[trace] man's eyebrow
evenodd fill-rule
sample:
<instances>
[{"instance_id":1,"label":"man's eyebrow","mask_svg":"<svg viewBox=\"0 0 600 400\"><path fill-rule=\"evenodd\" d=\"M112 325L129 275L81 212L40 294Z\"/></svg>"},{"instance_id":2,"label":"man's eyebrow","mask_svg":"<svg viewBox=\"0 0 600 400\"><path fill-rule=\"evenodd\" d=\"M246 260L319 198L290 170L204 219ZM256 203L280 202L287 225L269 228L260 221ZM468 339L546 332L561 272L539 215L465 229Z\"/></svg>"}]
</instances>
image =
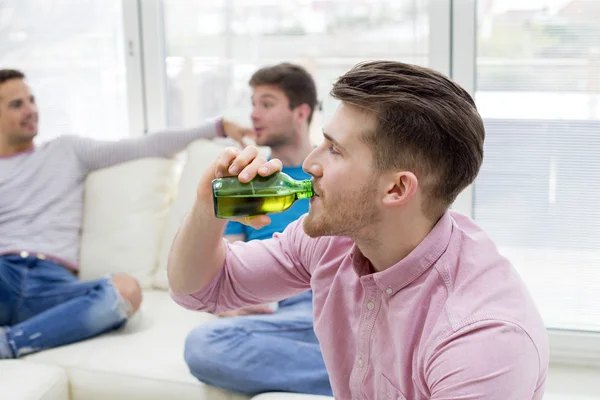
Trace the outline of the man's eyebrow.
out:
<instances>
[{"instance_id":1,"label":"man's eyebrow","mask_svg":"<svg viewBox=\"0 0 600 400\"><path fill-rule=\"evenodd\" d=\"M264 94L259 96L259 99L269 98L275 100L277 100L277 96L276 98L274 95L270 94Z\"/></svg>"},{"instance_id":2,"label":"man's eyebrow","mask_svg":"<svg viewBox=\"0 0 600 400\"><path fill-rule=\"evenodd\" d=\"M323 130L323 134L324 138L332 143L341 150L346 151L345 149L339 142L329 135L324 131Z\"/></svg>"}]
</instances>

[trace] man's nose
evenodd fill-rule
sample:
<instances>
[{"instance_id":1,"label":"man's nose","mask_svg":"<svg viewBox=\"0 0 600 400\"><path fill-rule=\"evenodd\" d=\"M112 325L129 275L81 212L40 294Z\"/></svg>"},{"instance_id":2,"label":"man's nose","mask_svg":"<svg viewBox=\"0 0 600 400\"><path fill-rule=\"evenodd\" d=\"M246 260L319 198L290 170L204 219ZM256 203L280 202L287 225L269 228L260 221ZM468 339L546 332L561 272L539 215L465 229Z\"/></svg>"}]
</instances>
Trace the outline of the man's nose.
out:
<instances>
[{"instance_id":1,"label":"man's nose","mask_svg":"<svg viewBox=\"0 0 600 400\"><path fill-rule=\"evenodd\" d=\"M309 174L313 177L322 177L322 168L318 162L315 155L317 150L313 150L306 158L303 163L303 170Z\"/></svg>"},{"instance_id":2,"label":"man's nose","mask_svg":"<svg viewBox=\"0 0 600 400\"><path fill-rule=\"evenodd\" d=\"M32 114L36 114L38 111L37 105L34 103L29 103L27 107L26 108L26 112L29 117Z\"/></svg>"}]
</instances>

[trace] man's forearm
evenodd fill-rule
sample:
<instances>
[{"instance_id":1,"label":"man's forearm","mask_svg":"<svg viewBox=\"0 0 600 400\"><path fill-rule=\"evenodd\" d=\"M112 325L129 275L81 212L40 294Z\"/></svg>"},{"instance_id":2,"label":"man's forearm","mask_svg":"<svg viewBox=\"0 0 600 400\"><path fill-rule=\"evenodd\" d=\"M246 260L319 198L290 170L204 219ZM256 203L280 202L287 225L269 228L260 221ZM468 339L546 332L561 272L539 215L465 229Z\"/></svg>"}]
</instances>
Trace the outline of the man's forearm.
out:
<instances>
[{"instance_id":1,"label":"man's forearm","mask_svg":"<svg viewBox=\"0 0 600 400\"><path fill-rule=\"evenodd\" d=\"M212 199L199 199L195 203L192 209L188 214L175 238L169 255L168 276L171 289L174 293L183 295L197 292L208 284L219 272L225 261L226 249L223 237L226 222L215 217L212 206Z\"/></svg>"},{"instance_id":2,"label":"man's forearm","mask_svg":"<svg viewBox=\"0 0 600 400\"><path fill-rule=\"evenodd\" d=\"M137 159L152 157L170 157L183 150L192 142L199 139L211 139L223 135L222 120L208 122L200 126L190 129L167 130L140 137L124 139L117 141L100 141L83 138L78 141L76 151L82 162L88 170L94 170Z\"/></svg>"}]
</instances>

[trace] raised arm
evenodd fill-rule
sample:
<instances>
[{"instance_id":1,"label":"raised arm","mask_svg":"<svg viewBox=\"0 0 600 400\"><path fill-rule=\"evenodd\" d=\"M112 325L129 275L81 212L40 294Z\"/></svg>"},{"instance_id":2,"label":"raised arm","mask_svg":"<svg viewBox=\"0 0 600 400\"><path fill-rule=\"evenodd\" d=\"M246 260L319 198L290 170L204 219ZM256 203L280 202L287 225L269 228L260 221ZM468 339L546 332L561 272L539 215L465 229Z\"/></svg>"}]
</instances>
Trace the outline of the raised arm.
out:
<instances>
[{"instance_id":1,"label":"raised arm","mask_svg":"<svg viewBox=\"0 0 600 400\"><path fill-rule=\"evenodd\" d=\"M211 312L221 312L253 304L259 304L276 300L308 289L310 285L310 274L301 261L297 249L299 237L304 234L301 226L290 226L286 232L269 240L229 244L223 237L226 221L214 217L211 182L216 177L240 173L240 181L249 181L258 174L266 176L281 170L281 162L276 159L266 162L254 147L249 147L241 151L232 147L223 152L215 163L205 172L199 184L195 203L175 238L169 257L168 273L171 291L175 300L186 307L205 310ZM239 221L257 228L262 227L271 221L266 215Z\"/></svg>"},{"instance_id":2,"label":"raised arm","mask_svg":"<svg viewBox=\"0 0 600 400\"><path fill-rule=\"evenodd\" d=\"M236 140L241 142L243 135L251 135L251 130L243 128L233 123L218 119L192 129L176 130L168 130L154 133L141 137L124 139L116 141L101 141L88 138L77 138L74 142L75 151L85 169L89 171L107 167L135 159L150 157L171 157L184 149L192 142L199 139L210 139L229 136Z\"/></svg>"}]
</instances>

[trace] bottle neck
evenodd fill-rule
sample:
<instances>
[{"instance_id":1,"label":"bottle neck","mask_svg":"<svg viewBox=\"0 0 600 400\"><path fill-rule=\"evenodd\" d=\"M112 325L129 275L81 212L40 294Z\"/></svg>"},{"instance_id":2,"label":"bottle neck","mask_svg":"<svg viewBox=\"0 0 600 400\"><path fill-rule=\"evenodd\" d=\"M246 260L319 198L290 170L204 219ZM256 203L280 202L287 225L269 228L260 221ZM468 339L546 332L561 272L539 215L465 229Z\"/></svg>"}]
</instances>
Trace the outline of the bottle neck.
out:
<instances>
[{"instance_id":1,"label":"bottle neck","mask_svg":"<svg viewBox=\"0 0 600 400\"><path fill-rule=\"evenodd\" d=\"M312 180L304 180L300 182L302 187L301 186L301 190L297 193L297 198L299 199L303 199L313 197L314 195L313 183Z\"/></svg>"}]
</instances>

